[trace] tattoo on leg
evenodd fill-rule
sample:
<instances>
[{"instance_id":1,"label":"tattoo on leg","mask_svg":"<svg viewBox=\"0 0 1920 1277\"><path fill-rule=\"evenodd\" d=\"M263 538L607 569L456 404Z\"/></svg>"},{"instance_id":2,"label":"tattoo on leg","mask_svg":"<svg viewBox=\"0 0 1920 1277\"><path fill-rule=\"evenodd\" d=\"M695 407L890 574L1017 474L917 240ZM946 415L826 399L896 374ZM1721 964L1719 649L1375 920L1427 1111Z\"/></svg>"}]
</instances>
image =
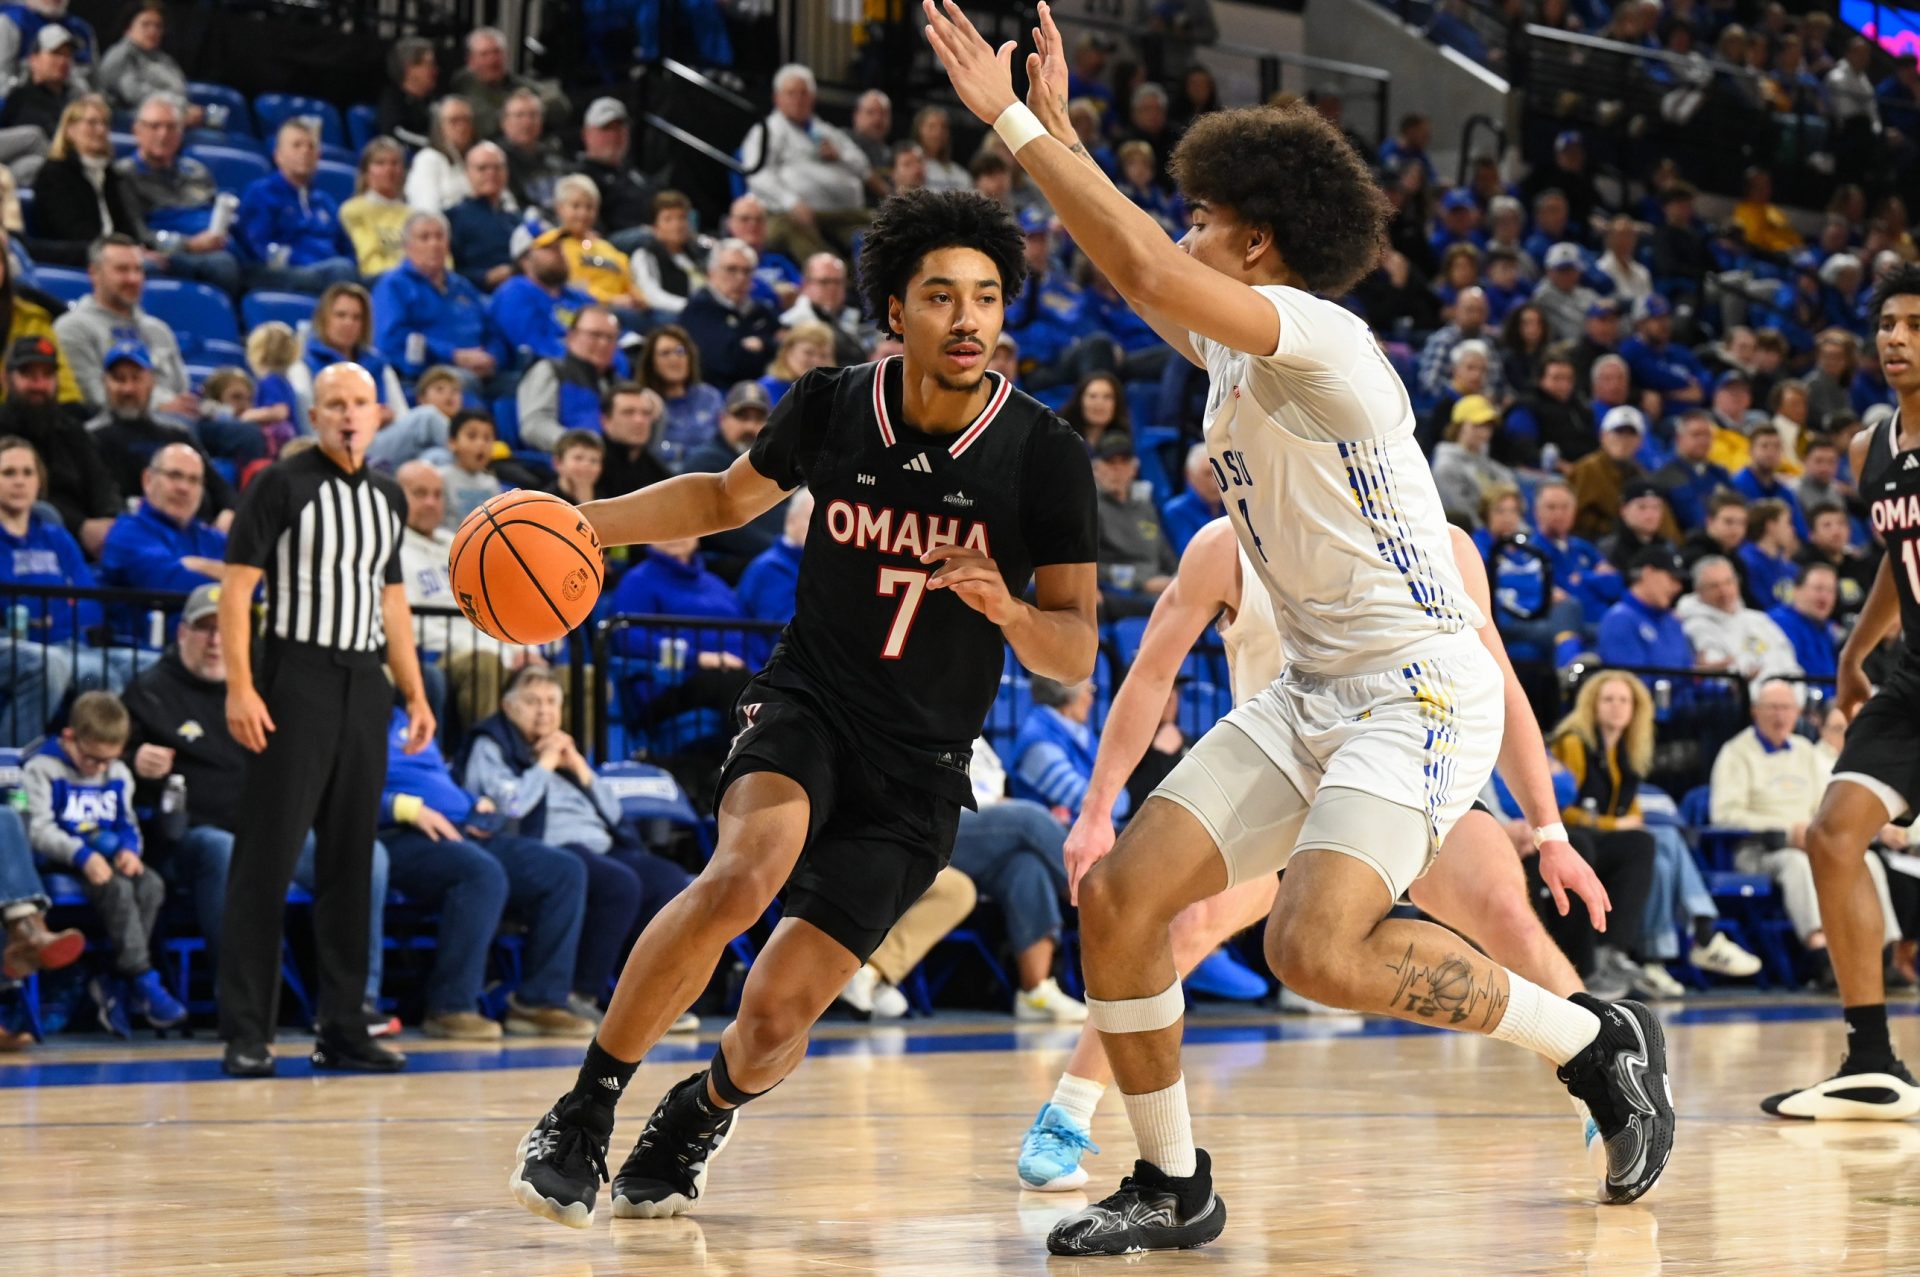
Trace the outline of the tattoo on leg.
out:
<instances>
[{"instance_id":1,"label":"tattoo on leg","mask_svg":"<svg viewBox=\"0 0 1920 1277\"><path fill-rule=\"evenodd\" d=\"M1498 988L1492 967L1479 977L1470 958L1450 954L1436 966L1428 967L1416 961L1412 944L1398 963L1386 964L1400 979L1388 1005L1430 1020L1443 1014L1450 1025L1464 1024L1478 1012L1481 1031L1489 1031L1499 1024L1510 996Z\"/></svg>"}]
</instances>

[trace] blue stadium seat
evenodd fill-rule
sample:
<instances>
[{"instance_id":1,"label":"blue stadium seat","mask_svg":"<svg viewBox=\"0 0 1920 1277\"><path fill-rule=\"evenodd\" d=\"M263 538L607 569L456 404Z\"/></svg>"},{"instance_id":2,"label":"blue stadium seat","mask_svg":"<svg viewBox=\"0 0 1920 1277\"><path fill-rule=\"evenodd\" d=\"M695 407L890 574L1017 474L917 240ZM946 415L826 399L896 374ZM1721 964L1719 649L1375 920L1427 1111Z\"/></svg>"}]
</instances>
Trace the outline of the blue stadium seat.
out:
<instances>
[{"instance_id":1,"label":"blue stadium seat","mask_svg":"<svg viewBox=\"0 0 1920 1277\"><path fill-rule=\"evenodd\" d=\"M675 778L663 769L650 764L628 761L610 761L602 766L599 773L621 805L623 817L634 822L645 835L648 825L655 823L688 829L702 848L703 855L710 857L714 850L713 838L706 822L699 815Z\"/></svg>"},{"instance_id":2,"label":"blue stadium seat","mask_svg":"<svg viewBox=\"0 0 1920 1277\"><path fill-rule=\"evenodd\" d=\"M337 108L327 101L305 95L270 93L255 98L253 105L261 136L270 142L282 123L289 118L304 116L318 117L321 125L321 142L339 147L347 147L349 139L343 120Z\"/></svg>"},{"instance_id":3,"label":"blue stadium seat","mask_svg":"<svg viewBox=\"0 0 1920 1277\"><path fill-rule=\"evenodd\" d=\"M258 138L249 133L207 128L186 129L183 139L183 147L189 149L206 146L225 147L245 151L268 159L267 148Z\"/></svg>"},{"instance_id":4,"label":"blue stadium seat","mask_svg":"<svg viewBox=\"0 0 1920 1277\"><path fill-rule=\"evenodd\" d=\"M315 304L314 298L305 294L275 291L260 291L246 294L241 301L241 316L244 329L250 333L261 324L272 321L284 322L297 331L302 324L310 322Z\"/></svg>"},{"instance_id":5,"label":"blue stadium seat","mask_svg":"<svg viewBox=\"0 0 1920 1277\"><path fill-rule=\"evenodd\" d=\"M143 300L144 308L171 327L179 341L183 355L192 360L199 356L207 341L223 341L239 347L242 341L232 303L224 293L208 284L165 278L147 280Z\"/></svg>"},{"instance_id":6,"label":"blue stadium seat","mask_svg":"<svg viewBox=\"0 0 1920 1277\"><path fill-rule=\"evenodd\" d=\"M217 371L217 367L211 363L187 362L185 366L189 379L189 386L195 393L199 393L207 379Z\"/></svg>"},{"instance_id":7,"label":"blue stadium seat","mask_svg":"<svg viewBox=\"0 0 1920 1277\"><path fill-rule=\"evenodd\" d=\"M137 150L137 144L133 134L115 131L110 133L110 142L115 159L131 156Z\"/></svg>"},{"instance_id":8,"label":"blue stadium seat","mask_svg":"<svg viewBox=\"0 0 1920 1277\"><path fill-rule=\"evenodd\" d=\"M313 180L313 187L331 196L337 204L343 204L354 196L357 179L357 171L353 165L323 158L319 164Z\"/></svg>"},{"instance_id":9,"label":"blue stadium seat","mask_svg":"<svg viewBox=\"0 0 1920 1277\"><path fill-rule=\"evenodd\" d=\"M245 367L247 362L243 343L217 338L203 339L196 354L196 358L219 365L234 365Z\"/></svg>"},{"instance_id":10,"label":"blue stadium seat","mask_svg":"<svg viewBox=\"0 0 1920 1277\"><path fill-rule=\"evenodd\" d=\"M206 107L224 107L228 114L221 126L222 131L257 136L259 132L252 110L246 98L236 90L223 85L200 82L190 82L187 87L187 96L192 103Z\"/></svg>"},{"instance_id":11,"label":"blue stadium seat","mask_svg":"<svg viewBox=\"0 0 1920 1277\"><path fill-rule=\"evenodd\" d=\"M91 294L91 281L86 271L54 266L37 266L35 272L35 281L38 287L63 301L71 303Z\"/></svg>"},{"instance_id":12,"label":"blue stadium seat","mask_svg":"<svg viewBox=\"0 0 1920 1277\"><path fill-rule=\"evenodd\" d=\"M207 166L221 191L239 194L254 181L269 176L273 170L265 156L254 151L227 146L191 146L184 152Z\"/></svg>"},{"instance_id":13,"label":"blue stadium seat","mask_svg":"<svg viewBox=\"0 0 1920 1277\"><path fill-rule=\"evenodd\" d=\"M346 115L346 122L352 147L356 152L364 150L368 142L379 135L377 110L372 106L360 103L349 108Z\"/></svg>"}]
</instances>

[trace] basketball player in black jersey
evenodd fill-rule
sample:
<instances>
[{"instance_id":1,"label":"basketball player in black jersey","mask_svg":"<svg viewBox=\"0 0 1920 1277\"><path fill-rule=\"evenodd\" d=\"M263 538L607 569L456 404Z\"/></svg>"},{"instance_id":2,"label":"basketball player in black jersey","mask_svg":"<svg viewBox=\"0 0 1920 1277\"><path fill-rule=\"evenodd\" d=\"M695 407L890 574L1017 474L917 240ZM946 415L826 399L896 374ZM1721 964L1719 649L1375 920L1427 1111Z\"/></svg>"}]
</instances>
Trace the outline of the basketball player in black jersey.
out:
<instances>
[{"instance_id":1,"label":"basketball player in black jersey","mask_svg":"<svg viewBox=\"0 0 1920 1277\"><path fill-rule=\"evenodd\" d=\"M1852 470L1886 552L1839 662L1837 703L1852 719L1842 752L1806 838L1819 902L1849 1032L1846 1054L1837 1075L1811 1086L1768 1097L1761 1107L1779 1116L1799 1119L1900 1120L1920 1113L1920 1085L1894 1053L1889 1035L1882 962L1883 920L1864 860L1874 836L1888 821L1901 819L1920 799L1920 592L1920 267L1901 266L1876 287L1871 303L1880 362L1889 385L1898 395L1898 412L1885 426L1857 436L1851 447ZM1863 661L1896 626L1906 631L1907 651L1885 685L1871 689L1863 670Z\"/></svg>"},{"instance_id":2,"label":"basketball player in black jersey","mask_svg":"<svg viewBox=\"0 0 1920 1277\"><path fill-rule=\"evenodd\" d=\"M731 1135L738 1107L779 1083L803 1057L811 1025L949 858L961 804L971 805L968 756L999 686L1007 645L1027 669L1072 684L1088 678L1096 656L1095 498L1085 446L1058 417L986 369L1009 301L1024 283L1023 236L1001 206L972 192L915 192L888 200L863 238L859 280L870 314L904 342L905 355L862 366L809 371L779 403L751 451L720 475L685 475L583 509L603 544L617 546L700 536L746 524L805 482L815 499L793 617L769 663L740 696L736 737L720 779L718 850L699 878L649 924L634 947L576 1083L522 1140L510 1187L529 1211L577 1228L591 1225L617 1103L639 1060L706 986L727 943L755 923L784 884L784 915L749 974L737 1019L725 1030L708 1067L669 1090L612 1183L616 1217L663 1217L682 1213L701 1193L709 1163Z\"/></svg>"}]
</instances>

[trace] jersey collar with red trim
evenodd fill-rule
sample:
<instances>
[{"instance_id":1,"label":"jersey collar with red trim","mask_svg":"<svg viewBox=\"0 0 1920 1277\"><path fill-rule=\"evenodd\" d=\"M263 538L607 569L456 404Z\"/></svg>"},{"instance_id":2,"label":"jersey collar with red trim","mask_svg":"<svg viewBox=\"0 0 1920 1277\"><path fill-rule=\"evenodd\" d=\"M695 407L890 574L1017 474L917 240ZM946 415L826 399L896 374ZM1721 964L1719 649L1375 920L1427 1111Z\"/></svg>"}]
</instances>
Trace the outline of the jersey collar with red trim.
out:
<instances>
[{"instance_id":1,"label":"jersey collar with red trim","mask_svg":"<svg viewBox=\"0 0 1920 1277\"><path fill-rule=\"evenodd\" d=\"M1012 393L1012 383L999 373L987 373L998 384L986 407L955 439L948 450L952 457L958 458L980 437L1002 409ZM899 360L900 356L888 356L876 365L873 380L873 399L876 423L884 445L891 448L897 441L886 400L885 384L889 365Z\"/></svg>"}]
</instances>

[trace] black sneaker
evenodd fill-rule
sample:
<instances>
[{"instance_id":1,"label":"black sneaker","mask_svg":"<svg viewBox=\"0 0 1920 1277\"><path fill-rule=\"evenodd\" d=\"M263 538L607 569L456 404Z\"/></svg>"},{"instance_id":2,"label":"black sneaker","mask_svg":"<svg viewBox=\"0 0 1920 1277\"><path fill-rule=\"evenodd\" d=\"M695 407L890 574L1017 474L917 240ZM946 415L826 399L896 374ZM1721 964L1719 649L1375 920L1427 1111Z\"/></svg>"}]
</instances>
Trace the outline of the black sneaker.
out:
<instances>
[{"instance_id":1,"label":"black sneaker","mask_svg":"<svg viewBox=\"0 0 1920 1277\"><path fill-rule=\"evenodd\" d=\"M1586 993L1575 993L1571 1000L1598 1015L1602 1025L1597 1038L1557 1072L1575 1098L1585 1103L1605 1145L1606 1171L1600 1190L1608 1203L1623 1204L1637 1200L1655 1186L1671 1154L1675 1123L1662 1029L1650 1009L1634 1001L1603 1002Z\"/></svg>"},{"instance_id":2,"label":"black sneaker","mask_svg":"<svg viewBox=\"0 0 1920 1277\"><path fill-rule=\"evenodd\" d=\"M516 1200L530 1212L566 1226L585 1229L593 1224L598 1187L608 1176L606 1159L613 1123L612 1110L576 1100L570 1094L563 1096L521 1140L509 1186Z\"/></svg>"},{"instance_id":3,"label":"black sneaker","mask_svg":"<svg viewBox=\"0 0 1920 1277\"><path fill-rule=\"evenodd\" d=\"M1920 1086L1904 1064L1896 1059L1889 1064L1855 1063L1851 1058L1844 1060L1837 1075L1807 1087L1770 1096L1761 1102L1762 1111L1785 1118L1808 1120L1865 1120L1900 1121L1920 1113Z\"/></svg>"},{"instance_id":4,"label":"black sneaker","mask_svg":"<svg viewBox=\"0 0 1920 1277\"><path fill-rule=\"evenodd\" d=\"M229 1042L225 1047L222 1060L222 1071L229 1076L239 1078L262 1078L274 1076L276 1069L275 1057L268 1046L262 1043Z\"/></svg>"},{"instance_id":5,"label":"black sneaker","mask_svg":"<svg viewBox=\"0 0 1920 1277\"><path fill-rule=\"evenodd\" d=\"M407 1057L402 1053L376 1043L369 1038L324 1033L316 1039L309 1061L315 1069L380 1073L399 1072L406 1067Z\"/></svg>"},{"instance_id":6,"label":"black sneaker","mask_svg":"<svg viewBox=\"0 0 1920 1277\"><path fill-rule=\"evenodd\" d=\"M1133 1175L1124 1178L1117 1192L1058 1222L1047 1236L1048 1251L1057 1255L1107 1255L1194 1248L1211 1243L1222 1233L1226 1222L1225 1202L1212 1190L1209 1154L1200 1148L1192 1176L1172 1178L1148 1161L1136 1160Z\"/></svg>"},{"instance_id":7,"label":"black sneaker","mask_svg":"<svg viewBox=\"0 0 1920 1277\"><path fill-rule=\"evenodd\" d=\"M666 1218L684 1213L702 1193L711 1163L727 1143L736 1124L737 1109L718 1109L708 1104L704 1091L706 1074L704 1070L675 1085L655 1109L634 1148L613 1181L613 1210L615 1218Z\"/></svg>"}]
</instances>

